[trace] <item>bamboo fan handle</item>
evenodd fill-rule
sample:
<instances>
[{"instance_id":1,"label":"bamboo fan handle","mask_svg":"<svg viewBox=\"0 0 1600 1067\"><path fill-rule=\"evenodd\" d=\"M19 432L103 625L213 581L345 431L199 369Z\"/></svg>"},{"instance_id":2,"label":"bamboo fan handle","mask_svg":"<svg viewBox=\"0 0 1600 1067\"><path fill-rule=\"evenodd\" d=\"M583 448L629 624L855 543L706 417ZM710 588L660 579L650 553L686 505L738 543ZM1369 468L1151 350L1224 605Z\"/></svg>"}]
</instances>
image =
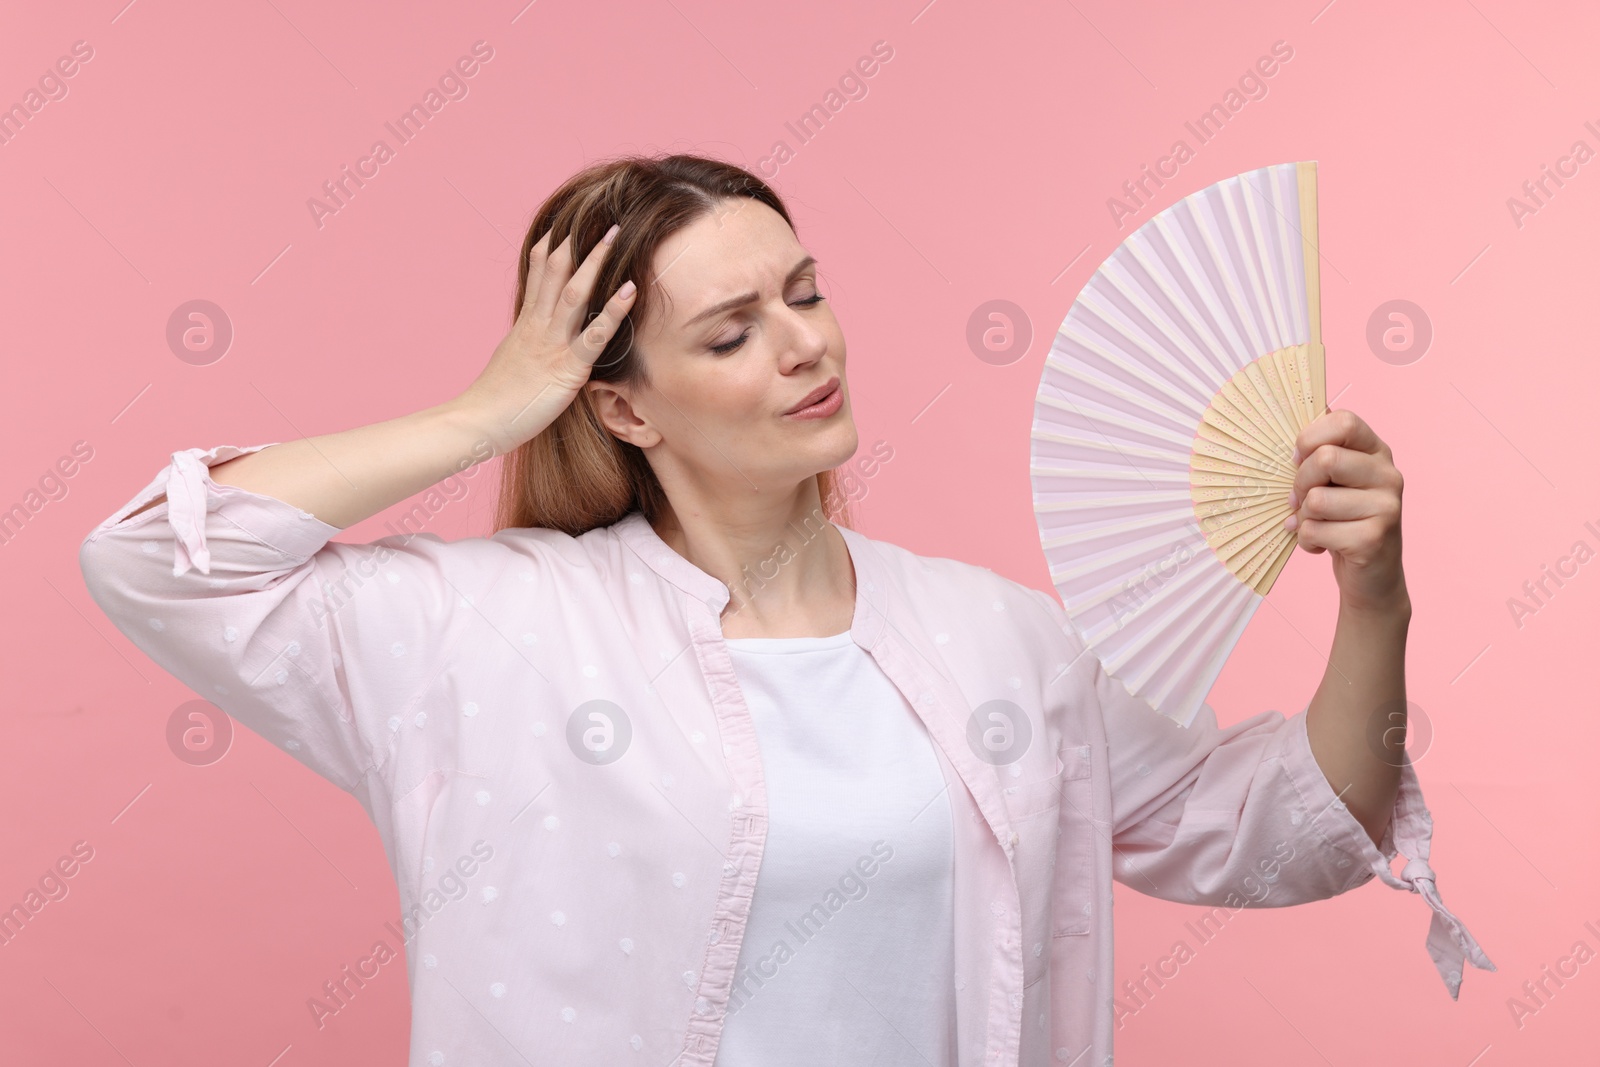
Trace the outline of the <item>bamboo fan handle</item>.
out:
<instances>
[{"instance_id":1,"label":"bamboo fan handle","mask_svg":"<svg viewBox=\"0 0 1600 1067\"><path fill-rule=\"evenodd\" d=\"M1309 327L1308 352L1313 387L1314 417L1327 411L1324 352L1321 323L1320 273L1317 203L1317 165L1315 161L1303 161L1296 164L1300 211L1300 224Z\"/></svg>"}]
</instances>

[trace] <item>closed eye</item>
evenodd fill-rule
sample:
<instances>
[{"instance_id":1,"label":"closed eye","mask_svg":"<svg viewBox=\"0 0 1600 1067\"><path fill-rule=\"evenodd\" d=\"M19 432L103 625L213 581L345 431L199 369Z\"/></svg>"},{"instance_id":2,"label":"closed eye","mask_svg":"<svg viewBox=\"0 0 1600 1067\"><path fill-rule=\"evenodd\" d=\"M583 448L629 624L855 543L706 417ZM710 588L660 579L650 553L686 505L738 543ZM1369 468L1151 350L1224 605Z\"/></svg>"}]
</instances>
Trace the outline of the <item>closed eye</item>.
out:
<instances>
[{"instance_id":1,"label":"closed eye","mask_svg":"<svg viewBox=\"0 0 1600 1067\"><path fill-rule=\"evenodd\" d=\"M720 355L727 355L741 347L748 337L749 333L748 328L736 338L722 344L710 346L710 350ZM825 298L819 293L793 302L794 306L811 307L821 302Z\"/></svg>"}]
</instances>

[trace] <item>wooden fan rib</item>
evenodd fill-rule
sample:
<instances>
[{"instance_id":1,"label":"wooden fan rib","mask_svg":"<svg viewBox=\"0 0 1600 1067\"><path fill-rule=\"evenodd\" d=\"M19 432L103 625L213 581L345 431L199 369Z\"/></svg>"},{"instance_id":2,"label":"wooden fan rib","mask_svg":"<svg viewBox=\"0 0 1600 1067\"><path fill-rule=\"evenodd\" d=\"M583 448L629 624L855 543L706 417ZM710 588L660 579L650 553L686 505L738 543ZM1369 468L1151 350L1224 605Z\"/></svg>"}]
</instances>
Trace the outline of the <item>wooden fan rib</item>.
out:
<instances>
[{"instance_id":1,"label":"wooden fan rib","mask_svg":"<svg viewBox=\"0 0 1600 1067\"><path fill-rule=\"evenodd\" d=\"M1310 345L1300 345L1291 350L1286 359L1286 374L1294 386L1296 398L1299 404L1303 423L1308 424L1316 418L1319 413L1315 402L1316 387L1310 377L1311 373L1308 353Z\"/></svg>"},{"instance_id":2,"label":"wooden fan rib","mask_svg":"<svg viewBox=\"0 0 1600 1067\"><path fill-rule=\"evenodd\" d=\"M1193 499L1193 505L1196 518L1202 529L1210 533L1218 532L1230 524L1242 522L1269 509L1283 509L1286 505L1286 493L1281 498L1275 493L1231 494L1204 499ZM1198 497L1207 492L1204 486L1191 490L1192 497Z\"/></svg>"},{"instance_id":3,"label":"wooden fan rib","mask_svg":"<svg viewBox=\"0 0 1600 1067\"><path fill-rule=\"evenodd\" d=\"M1260 575L1254 581L1253 588L1260 596L1265 597L1274 584L1282 569L1298 546L1298 534L1291 536L1282 547L1273 563Z\"/></svg>"},{"instance_id":4,"label":"wooden fan rib","mask_svg":"<svg viewBox=\"0 0 1600 1067\"><path fill-rule=\"evenodd\" d=\"M1316 406L1315 396L1319 387L1310 379L1309 353L1310 345L1295 346L1285 357L1285 375L1292 384L1303 424L1309 424L1320 413Z\"/></svg>"},{"instance_id":5,"label":"wooden fan rib","mask_svg":"<svg viewBox=\"0 0 1600 1067\"><path fill-rule=\"evenodd\" d=\"M1269 545L1279 539L1279 535L1290 533L1282 528L1282 523L1288 512L1287 506L1264 509L1249 519L1226 528L1226 536L1211 543L1220 559L1224 560L1235 573L1247 582L1256 558Z\"/></svg>"},{"instance_id":6,"label":"wooden fan rib","mask_svg":"<svg viewBox=\"0 0 1600 1067\"><path fill-rule=\"evenodd\" d=\"M1189 485L1197 489L1232 491L1240 492L1281 493L1286 498L1295 483L1286 479L1267 479L1242 476L1238 474L1196 470L1191 473Z\"/></svg>"},{"instance_id":7,"label":"wooden fan rib","mask_svg":"<svg viewBox=\"0 0 1600 1067\"><path fill-rule=\"evenodd\" d=\"M1219 390L1203 420L1225 430L1241 440L1249 443L1252 451L1260 455L1263 460L1276 466L1285 464L1287 450L1282 449L1280 442L1281 434L1274 423L1255 408L1253 397L1234 382L1228 382ZM1223 417L1237 429L1230 429L1227 423L1220 422Z\"/></svg>"},{"instance_id":8,"label":"wooden fan rib","mask_svg":"<svg viewBox=\"0 0 1600 1067\"><path fill-rule=\"evenodd\" d=\"M1219 424L1219 418L1209 415L1197 428L1191 450L1197 453L1235 462L1269 473L1286 475L1291 472L1281 458L1273 456L1249 441L1243 441L1226 432Z\"/></svg>"},{"instance_id":9,"label":"wooden fan rib","mask_svg":"<svg viewBox=\"0 0 1600 1067\"><path fill-rule=\"evenodd\" d=\"M1282 390L1277 371L1280 350L1276 350L1253 363L1247 379L1257 392L1264 413L1269 414L1281 433L1292 432L1294 425L1294 417L1290 409L1287 393Z\"/></svg>"},{"instance_id":10,"label":"wooden fan rib","mask_svg":"<svg viewBox=\"0 0 1600 1067\"><path fill-rule=\"evenodd\" d=\"M1297 535L1289 531L1279 531L1252 562L1250 569L1243 578L1247 585L1262 595L1271 584L1265 580L1269 577L1275 578L1277 573L1298 541Z\"/></svg>"},{"instance_id":11,"label":"wooden fan rib","mask_svg":"<svg viewBox=\"0 0 1600 1067\"><path fill-rule=\"evenodd\" d=\"M1294 435L1292 427L1292 416L1278 403L1276 395L1272 391L1261 366L1261 360L1246 368L1244 381L1250 386L1246 395L1251 397L1263 425L1263 432L1268 432L1274 445L1284 457L1289 454Z\"/></svg>"},{"instance_id":12,"label":"wooden fan rib","mask_svg":"<svg viewBox=\"0 0 1600 1067\"><path fill-rule=\"evenodd\" d=\"M1301 273L1307 320L1307 343L1319 347L1323 343L1321 317L1319 229L1318 220L1318 172L1315 160L1295 163L1296 194L1300 241ZM1322 407L1322 398L1318 397L1318 407Z\"/></svg>"},{"instance_id":13,"label":"wooden fan rib","mask_svg":"<svg viewBox=\"0 0 1600 1067\"><path fill-rule=\"evenodd\" d=\"M1223 459L1197 453L1190 465L1189 480L1191 485L1292 486L1294 479L1277 472L1267 472Z\"/></svg>"},{"instance_id":14,"label":"wooden fan rib","mask_svg":"<svg viewBox=\"0 0 1600 1067\"><path fill-rule=\"evenodd\" d=\"M1292 420L1296 437L1306 424L1306 408L1303 391L1295 381L1295 362L1294 353L1298 346L1274 352L1267 367L1268 379Z\"/></svg>"},{"instance_id":15,"label":"wooden fan rib","mask_svg":"<svg viewBox=\"0 0 1600 1067\"><path fill-rule=\"evenodd\" d=\"M1208 407L1207 415L1224 416L1239 429L1229 431L1242 440L1248 440L1265 455L1271 455L1271 444L1274 438L1271 428L1254 409L1252 397L1240 387L1236 376L1234 380L1222 384ZM1217 424L1214 418L1210 420Z\"/></svg>"},{"instance_id":16,"label":"wooden fan rib","mask_svg":"<svg viewBox=\"0 0 1600 1067\"><path fill-rule=\"evenodd\" d=\"M1191 473L1201 471L1213 473L1237 473L1244 477L1271 479L1289 478L1288 474L1253 453L1244 453L1244 459L1235 459L1228 455L1219 455L1214 448L1203 452L1196 448L1190 455L1188 468Z\"/></svg>"},{"instance_id":17,"label":"wooden fan rib","mask_svg":"<svg viewBox=\"0 0 1600 1067\"><path fill-rule=\"evenodd\" d=\"M1197 501L1197 521L1208 539L1214 546L1262 522L1280 524L1287 515L1286 494L1258 495L1231 494L1217 499ZM1206 488L1198 488L1193 491L1197 496L1206 492ZM1209 506L1215 509L1200 513Z\"/></svg>"},{"instance_id":18,"label":"wooden fan rib","mask_svg":"<svg viewBox=\"0 0 1600 1067\"><path fill-rule=\"evenodd\" d=\"M1242 563L1249 558L1251 547L1263 539L1273 536L1274 531L1280 528L1288 510L1279 501L1270 505L1246 511L1242 509L1214 516L1210 525L1202 525L1208 542L1215 553L1237 574Z\"/></svg>"}]
</instances>

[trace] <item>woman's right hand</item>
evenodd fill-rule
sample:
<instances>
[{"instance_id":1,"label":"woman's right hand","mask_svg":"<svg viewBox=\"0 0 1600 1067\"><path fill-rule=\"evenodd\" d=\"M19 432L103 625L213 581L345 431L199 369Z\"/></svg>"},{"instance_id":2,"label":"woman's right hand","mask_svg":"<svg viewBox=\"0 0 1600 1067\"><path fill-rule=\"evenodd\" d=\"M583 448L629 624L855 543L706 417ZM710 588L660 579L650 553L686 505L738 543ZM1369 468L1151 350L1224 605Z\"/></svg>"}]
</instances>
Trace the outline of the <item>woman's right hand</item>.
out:
<instances>
[{"instance_id":1,"label":"woman's right hand","mask_svg":"<svg viewBox=\"0 0 1600 1067\"><path fill-rule=\"evenodd\" d=\"M626 317L637 296L633 281L625 282L590 323L583 322L596 277L619 227L613 226L573 273L570 235L552 252L548 251L549 230L531 247L524 301L515 323L497 346L486 367L454 403L491 443L497 455L513 450L549 426L572 401L590 377L593 365Z\"/></svg>"}]
</instances>

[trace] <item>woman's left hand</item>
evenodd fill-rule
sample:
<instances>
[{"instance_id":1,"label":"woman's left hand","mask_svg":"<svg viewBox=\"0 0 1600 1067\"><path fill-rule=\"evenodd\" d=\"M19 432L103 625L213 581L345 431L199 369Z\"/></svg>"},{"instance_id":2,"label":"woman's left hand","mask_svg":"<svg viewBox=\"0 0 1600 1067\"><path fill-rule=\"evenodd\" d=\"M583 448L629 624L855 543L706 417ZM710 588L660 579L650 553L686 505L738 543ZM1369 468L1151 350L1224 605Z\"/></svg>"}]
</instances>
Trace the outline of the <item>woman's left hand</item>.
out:
<instances>
[{"instance_id":1,"label":"woman's left hand","mask_svg":"<svg viewBox=\"0 0 1600 1067\"><path fill-rule=\"evenodd\" d=\"M1363 420L1347 409L1326 411L1298 434L1292 462L1299 464L1288 504L1296 512L1285 521L1286 528L1298 531L1299 546L1314 554L1330 550L1343 606L1364 610L1386 610L1409 605L1401 561L1401 499L1404 480L1393 462L1391 450Z\"/></svg>"}]
</instances>

